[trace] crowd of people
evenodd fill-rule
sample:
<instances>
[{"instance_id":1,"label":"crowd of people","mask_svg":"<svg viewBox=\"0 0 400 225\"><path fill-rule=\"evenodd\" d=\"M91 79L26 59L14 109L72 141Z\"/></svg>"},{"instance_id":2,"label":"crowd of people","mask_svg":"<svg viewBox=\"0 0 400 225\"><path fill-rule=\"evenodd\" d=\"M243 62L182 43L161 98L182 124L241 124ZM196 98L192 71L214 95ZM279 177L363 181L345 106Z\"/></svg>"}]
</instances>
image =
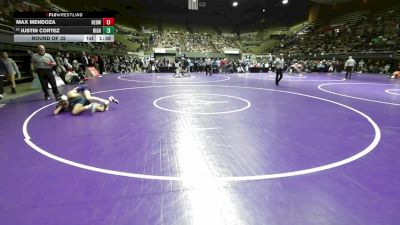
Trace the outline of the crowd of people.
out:
<instances>
[{"instance_id":1,"label":"crowd of people","mask_svg":"<svg viewBox=\"0 0 400 225\"><path fill-rule=\"evenodd\" d=\"M308 56L316 54L346 53L367 52L379 52L400 50L398 43L400 42L400 20L391 16L387 17L384 17L380 16L363 17L360 20L349 23L341 24L331 24L318 27L314 27L308 32L286 37L282 39L280 44L276 46L273 52L282 52L286 55L289 55L297 57L304 56Z\"/></svg>"},{"instance_id":2,"label":"crowd of people","mask_svg":"<svg viewBox=\"0 0 400 225\"><path fill-rule=\"evenodd\" d=\"M330 60L299 60L293 59L288 61L288 64L300 63L303 67L305 72L342 72L345 67L345 60L340 60L336 59ZM394 68L394 62L386 60L375 60L369 59L367 60L361 59L356 61L355 71L362 73L375 73L388 74L392 72Z\"/></svg>"},{"instance_id":3,"label":"crowd of people","mask_svg":"<svg viewBox=\"0 0 400 225\"><path fill-rule=\"evenodd\" d=\"M191 33L185 32L184 36L185 50L189 52L203 52L201 53L209 52L213 52L213 48L210 41L210 35L206 34L196 33Z\"/></svg>"},{"instance_id":4,"label":"crowd of people","mask_svg":"<svg viewBox=\"0 0 400 225\"><path fill-rule=\"evenodd\" d=\"M173 48L179 51L179 50L181 47L179 39L180 39L180 35L177 33L162 33L158 34L154 34L152 38L152 42L154 47L157 48Z\"/></svg>"},{"instance_id":5,"label":"crowd of people","mask_svg":"<svg viewBox=\"0 0 400 225\"><path fill-rule=\"evenodd\" d=\"M154 48L172 48L177 51L196 52L202 53L213 52L218 52L223 53L225 49L238 49L238 46L236 45L237 35L225 33L221 34L193 33L187 32L176 32L168 32L156 33L152 34L149 39Z\"/></svg>"},{"instance_id":6,"label":"crowd of people","mask_svg":"<svg viewBox=\"0 0 400 225\"><path fill-rule=\"evenodd\" d=\"M211 40L211 42L214 46L217 51L222 53L226 49L238 49L238 47L236 43L237 39L237 38L236 34L233 34L223 33L220 35L215 35L217 34L212 35Z\"/></svg>"},{"instance_id":7,"label":"crowd of people","mask_svg":"<svg viewBox=\"0 0 400 225\"><path fill-rule=\"evenodd\" d=\"M14 12L31 12L42 11L40 12L48 11L44 6L30 2L19 0L0 0L0 5L2 6L0 9L0 23L11 26L14 25L14 20L13 16Z\"/></svg>"},{"instance_id":8,"label":"crowd of people","mask_svg":"<svg viewBox=\"0 0 400 225\"><path fill-rule=\"evenodd\" d=\"M88 73L88 67L94 67L102 74L107 72L114 73L147 72L169 72L178 70L182 72L193 73L204 73L208 74L219 73L237 73L277 71L276 62L280 57L271 54L267 57L253 58L248 57L240 59L216 58L197 58L179 57L174 60L170 60L166 58L157 59L153 57L148 57L144 58L129 56L106 56L90 54L83 52L79 54L64 52L57 52L53 55L46 53L42 56L40 54L44 51L44 46L39 46L36 54L30 51L28 53L32 59L32 64L29 68L18 66L13 59L8 56L7 52L2 52L0 59L0 73L5 75L10 84L11 93L16 93L15 79L21 76L20 68L39 78L46 99L51 99L47 89L48 82L52 87L52 91L56 99L60 98L54 78L54 75L58 75L62 79L65 84L77 84L84 83L92 74ZM348 69L348 61L336 59L330 60L299 60L289 58L283 62L281 70L288 73L333 72L342 72ZM392 61L378 60L365 60L362 59L353 61L351 72L365 73L366 72L388 74L396 74L400 69L400 64L396 64ZM0 98L3 98L4 91L2 82L3 78L0 78ZM393 75L392 78L397 78L399 75Z\"/></svg>"}]
</instances>

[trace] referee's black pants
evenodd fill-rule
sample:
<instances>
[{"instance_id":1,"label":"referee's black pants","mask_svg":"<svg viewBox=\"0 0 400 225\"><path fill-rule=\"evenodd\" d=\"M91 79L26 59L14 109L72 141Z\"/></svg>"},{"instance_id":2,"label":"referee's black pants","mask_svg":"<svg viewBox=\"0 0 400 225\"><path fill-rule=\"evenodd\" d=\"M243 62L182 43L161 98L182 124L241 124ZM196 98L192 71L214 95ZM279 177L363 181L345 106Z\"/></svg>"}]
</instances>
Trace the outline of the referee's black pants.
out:
<instances>
[{"instance_id":1,"label":"referee's black pants","mask_svg":"<svg viewBox=\"0 0 400 225\"><path fill-rule=\"evenodd\" d=\"M211 77L212 73L212 70L211 65L206 65L205 67L206 75L209 73Z\"/></svg>"},{"instance_id":2,"label":"referee's black pants","mask_svg":"<svg viewBox=\"0 0 400 225\"><path fill-rule=\"evenodd\" d=\"M347 66L346 69L346 77L345 75L346 78L351 79L352 72L354 71L354 67L350 66Z\"/></svg>"},{"instance_id":3,"label":"referee's black pants","mask_svg":"<svg viewBox=\"0 0 400 225\"><path fill-rule=\"evenodd\" d=\"M276 70L276 80L275 84L278 85L279 85L280 80L283 78L283 69L279 69L281 68L277 69Z\"/></svg>"},{"instance_id":4,"label":"referee's black pants","mask_svg":"<svg viewBox=\"0 0 400 225\"><path fill-rule=\"evenodd\" d=\"M49 97L48 88L48 86L49 82L52 88L52 91L56 99L60 96L56 83L55 77L53 73L53 69L38 69L38 78L39 78L42 89L46 98Z\"/></svg>"}]
</instances>

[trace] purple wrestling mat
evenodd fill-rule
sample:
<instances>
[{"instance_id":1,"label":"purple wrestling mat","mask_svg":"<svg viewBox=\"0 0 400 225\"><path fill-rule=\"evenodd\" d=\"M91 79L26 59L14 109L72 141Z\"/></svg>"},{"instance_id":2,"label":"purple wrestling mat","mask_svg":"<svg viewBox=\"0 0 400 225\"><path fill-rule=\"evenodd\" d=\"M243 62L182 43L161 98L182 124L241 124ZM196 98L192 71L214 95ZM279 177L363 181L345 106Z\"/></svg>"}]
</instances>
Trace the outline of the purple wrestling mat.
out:
<instances>
[{"instance_id":1,"label":"purple wrestling mat","mask_svg":"<svg viewBox=\"0 0 400 225\"><path fill-rule=\"evenodd\" d=\"M111 95L119 99L120 104L112 104L107 112L84 112L77 117L65 112L53 117L54 102L43 100L42 92L1 103L6 104L0 108L1 123L0 178L0 225L109 225L113 224L166 225L231 225L235 224L308 225L330 224L351 225L400 225L400 82L381 75L354 75L352 80L343 80L344 74L321 74L285 75L279 86L274 85L274 73L252 74L217 74L207 78L204 74L193 74L189 77L175 78L170 74L110 74L87 82L96 96L106 98ZM59 91L65 93L74 86L63 86Z\"/></svg>"}]
</instances>

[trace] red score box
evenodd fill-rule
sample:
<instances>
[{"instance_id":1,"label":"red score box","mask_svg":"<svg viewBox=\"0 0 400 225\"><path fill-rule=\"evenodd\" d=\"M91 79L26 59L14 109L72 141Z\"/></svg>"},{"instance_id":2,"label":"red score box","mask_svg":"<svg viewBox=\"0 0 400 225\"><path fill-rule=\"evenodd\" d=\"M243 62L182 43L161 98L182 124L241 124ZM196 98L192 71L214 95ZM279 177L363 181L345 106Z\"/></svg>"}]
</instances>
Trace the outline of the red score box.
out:
<instances>
[{"instance_id":1,"label":"red score box","mask_svg":"<svg viewBox=\"0 0 400 225\"><path fill-rule=\"evenodd\" d=\"M102 25L105 26L112 26L116 23L115 22L114 18L103 18L102 21Z\"/></svg>"}]
</instances>

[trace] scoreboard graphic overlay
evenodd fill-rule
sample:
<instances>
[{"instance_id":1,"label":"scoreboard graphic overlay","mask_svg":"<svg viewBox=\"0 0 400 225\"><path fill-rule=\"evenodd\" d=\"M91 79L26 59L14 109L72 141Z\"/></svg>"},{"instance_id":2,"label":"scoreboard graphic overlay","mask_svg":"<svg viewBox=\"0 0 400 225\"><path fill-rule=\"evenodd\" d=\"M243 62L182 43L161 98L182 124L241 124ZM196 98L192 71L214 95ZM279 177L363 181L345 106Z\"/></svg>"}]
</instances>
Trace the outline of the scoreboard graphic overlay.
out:
<instances>
[{"instance_id":1,"label":"scoreboard graphic overlay","mask_svg":"<svg viewBox=\"0 0 400 225\"><path fill-rule=\"evenodd\" d=\"M113 13L101 12L30 12L26 13L20 12L15 12L14 16L15 20L14 35L14 42L114 42L115 22L115 17Z\"/></svg>"}]
</instances>

